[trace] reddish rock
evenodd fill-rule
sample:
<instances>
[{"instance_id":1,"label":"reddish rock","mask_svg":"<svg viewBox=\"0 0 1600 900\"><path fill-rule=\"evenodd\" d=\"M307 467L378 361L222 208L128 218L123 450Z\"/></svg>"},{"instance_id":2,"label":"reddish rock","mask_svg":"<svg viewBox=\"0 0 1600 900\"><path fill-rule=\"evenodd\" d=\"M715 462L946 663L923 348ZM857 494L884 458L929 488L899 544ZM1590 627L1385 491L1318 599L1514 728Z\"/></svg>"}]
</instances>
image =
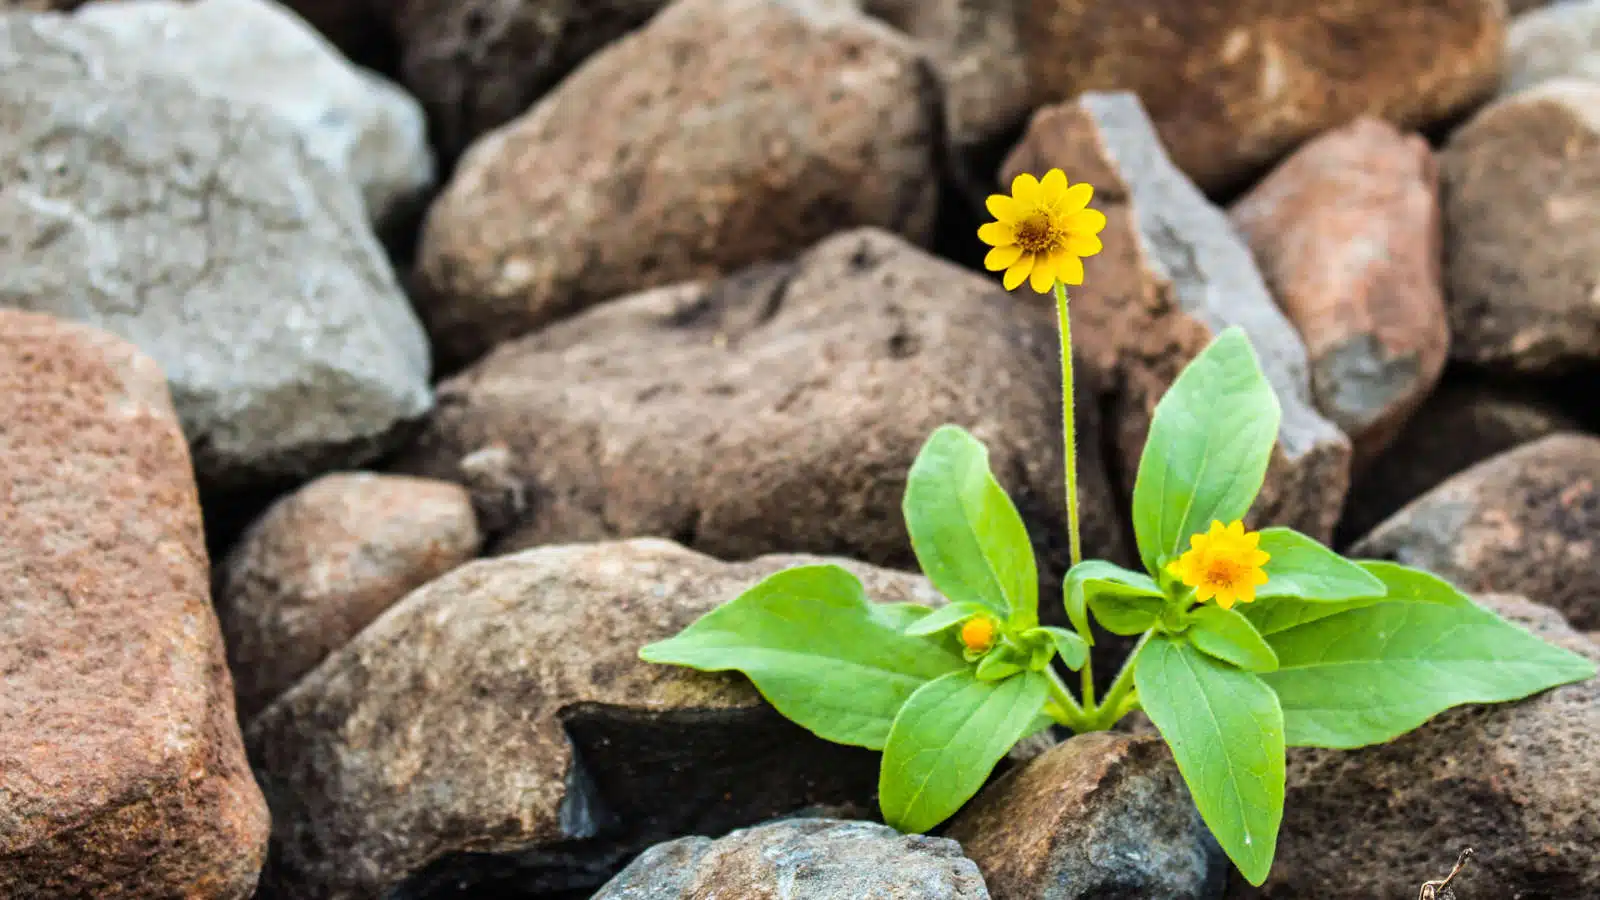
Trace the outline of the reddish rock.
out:
<instances>
[{"instance_id":1,"label":"reddish rock","mask_svg":"<svg viewBox=\"0 0 1600 900\"><path fill-rule=\"evenodd\" d=\"M1456 131L1440 156L1446 233L1445 265L1453 357L1475 364L1518 373L1551 373L1600 363L1600 297L1595 286L1600 264L1600 119L1600 83L1563 77L1499 100Z\"/></svg>"},{"instance_id":2,"label":"reddish rock","mask_svg":"<svg viewBox=\"0 0 1600 900\"><path fill-rule=\"evenodd\" d=\"M1432 571L1469 591L1516 592L1558 609L1579 629L1600 627L1600 437L1558 433L1482 462L1442 483L1401 510L1352 548L1352 555L1393 560Z\"/></svg>"},{"instance_id":3,"label":"reddish rock","mask_svg":"<svg viewBox=\"0 0 1600 900\"><path fill-rule=\"evenodd\" d=\"M236 685L240 717L246 721L295 681L413 589L474 558L481 541L468 494L456 484L363 472L326 475L274 504L243 537L223 565L216 601Z\"/></svg>"},{"instance_id":4,"label":"reddish rock","mask_svg":"<svg viewBox=\"0 0 1600 900\"><path fill-rule=\"evenodd\" d=\"M1138 100L1130 94L1090 94L1072 103L1040 110L1003 166L1001 177L1007 184L1017 172L1043 173L1053 166L1096 186L1094 206L1107 214L1103 253L1086 260L1086 283L1072 292L1074 340L1102 383L1115 389L1109 400L1125 488L1130 493L1154 407L1185 364L1227 326L1240 325L1249 336L1284 411L1277 447L1252 521L1287 524L1324 539L1330 536L1348 487L1350 441L1312 406L1305 345L1271 297L1247 246L1226 219L1168 159Z\"/></svg>"},{"instance_id":5,"label":"reddish rock","mask_svg":"<svg viewBox=\"0 0 1600 900\"><path fill-rule=\"evenodd\" d=\"M1441 228L1435 165L1427 142L1418 135L1405 136L1384 121L1367 118L1308 142L1232 208L1230 216L1247 241L1277 302L1301 334L1309 353L1312 393L1318 408L1352 438L1357 470L1374 458L1437 383L1448 353L1449 334L1440 280Z\"/></svg>"},{"instance_id":6,"label":"reddish rock","mask_svg":"<svg viewBox=\"0 0 1600 900\"><path fill-rule=\"evenodd\" d=\"M757 262L789 258L830 234L859 225L880 226L922 243L930 236L937 196L935 165L938 124L936 80L911 39L840 3L775 3L770 0L681 0L644 27L601 51L531 110L473 147L428 215L419 253L416 302L443 357L466 362L505 340L629 292L723 273Z\"/></svg>"},{"instance_id":7,"label":"reddish rock","mask_svg":"<svg viewBox=\"0 0 1600 900\"><path fill-rule=\"evenodd\" d=\"M158 365L125 342L99 330L29 313L0 310L0 674L0 898L244 898L252 896L266 848L267 811L242 749L222 642L207 594L207 560L188 450Z\"/></svg>"},{"instance_id":8,"label":"reddish rock","mask_svg":"<svg viewBox=\"0 0 1600 900\"><path fill-rule=\"evenodd\" d=\"M1406 128L1420 128L1446 119L1476 102L1495 87L1505 29L1504 0L1346 0L1337 4L1299 0L1232 0L1207 4L1193 0L1021 0L1024 43L1036 105L1071 100L1084 91L1129 90L1141 96L1176 165L1209 192L1232 188L1304 140L1363 115L1378 116Z\"/></svg>"}]
</instances>

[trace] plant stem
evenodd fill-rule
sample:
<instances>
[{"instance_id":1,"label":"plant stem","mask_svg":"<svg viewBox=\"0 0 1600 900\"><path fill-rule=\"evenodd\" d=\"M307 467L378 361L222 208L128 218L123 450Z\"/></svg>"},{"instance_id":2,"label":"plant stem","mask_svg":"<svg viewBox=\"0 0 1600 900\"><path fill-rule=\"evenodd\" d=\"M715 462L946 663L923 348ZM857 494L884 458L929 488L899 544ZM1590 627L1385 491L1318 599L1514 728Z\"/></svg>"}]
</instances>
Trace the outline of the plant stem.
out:
<instances>
[{"instance_id":1,"label":"plant stem","mask_svg":"<svg viewBox=\"0 0 1600 900\"><path fill-rule=\"evenodd\" d=\"M1054 286L1060 335L1062 378L1062 420L1064 449L1065 489L1069 536L1070 563L1074 567L1083 560L1078 502L1074 375L1068 295L1065 284L1058 280ZM1091 719L1096 713L1092 661L1086 660L1081 672L1081 688L1084 708ZM1083 639L1092 642L1092 635L1082 634Z\"/></svg>"},{"instance_id":2,"label":"plant stem","mask_svg":"<svg viewBox=\"0 0 1600 900\"><path fill-rule=\"evenodd\" d=\"M1045 672L1049 679L1052 705L1060 708L1062 715L1055 716L1057 722L1078 734L1087 729L1087 717L1081 707L1053 668L1046 668Z\"/></svg>"},{"instance_id":3,"label":"plant stem","mask_svg":"<svg viewBox=\"0 0 1600 900\"><path fill-rule=\"evenodd\" d=\"M1121 708L1134 683L1133 676L1137 657L1154 631L1146 631L1139 639L1129 654L1117 676L1093 718L1092 724L1099 729L1108 729L1129 710Z\"/></svg>"}]
</instances>

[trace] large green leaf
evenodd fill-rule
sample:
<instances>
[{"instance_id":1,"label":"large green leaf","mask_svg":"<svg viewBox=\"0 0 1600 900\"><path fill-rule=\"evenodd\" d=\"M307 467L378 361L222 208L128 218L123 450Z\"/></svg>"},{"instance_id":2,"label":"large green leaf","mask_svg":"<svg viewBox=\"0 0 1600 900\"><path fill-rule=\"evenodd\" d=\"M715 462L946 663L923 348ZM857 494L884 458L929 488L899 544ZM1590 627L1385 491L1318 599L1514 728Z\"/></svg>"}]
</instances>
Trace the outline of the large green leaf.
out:
<instances>
[{"instance_id":1,"label":"large green leaf","mask_svg":"<svg viewBox=\"0 0 1600 900\"><path fill-rule=\"evenodd\" d=\"M1268 636L1279 658L1279 670L1263 676L1281 698L1289 745L1352 748L1388 741L1415 728L1445 709L1462 704L1517 700L1554 686L1594 676L1596 666L1586 658L1552 645L1474 603L1435 576L1388 564L1373 569L1384 574L1394 589L1383 601L1346 610Z\"/></svg>"},{"instance_id":2,"label":"large green leaf","mask_svg":"<svg viewBox=\"0 0 1600 900\"><path fill-rule=\"evenodd\" d=\"M1242 606L1243 613L1263 636L1269 636L1350 610L1379 604L1388 601L1405 601L1454 605L1471 605L1471 601L1447 582L1429 573L1384 561L1362 561L1355 564L1376 580L1382 589L1373 595L1336 601L1303 600L1286 596Z\"/></svg>"},{"instance_id":3,"label":"large green leaf","mask_svg":"<svg viewBox=\"0 0 1600 900\"><path fill-rule=\"evenodd\" d=\"M914 551L923 570L934 586L953 602L976 602L1026 627L1037 623L1038 578L1034 553L1023 523L1012 502L989 470L987 449L976 438L957 426L945 425L933 431L910 470L902 507Z\"/></svg>"},{"instance_id":4,"label":"large green leaf","mask_svg":"<svg viewBox=\"0 0 1600 900\"><path fill-rule=\"evenodd\" d=\"M1200 813L1221 846L1251 884L1262 885L1270 869L1283 809L1285 782L1285 754L1283 714L1275 695L1260 677L1212 658L1182 639L1156 635L1141 650L1134 674L1140 704L1169 744Z\"/></svg>"},{"instance_id":5,"label":"large green leaf","mask_svg":"<svg viewBox=\"0 0 1600 900\"><path fill-rule=\"evenodd\" d=\"M1202 652L1251 672L1269 672L1279 665L1273 650L1245 616L1236 610L1207 605L1194 610L1189 617L1191 628L1187 633L1192 643Z\"/></svg>"},{"instance_id":6,"label":"large green leaf","mask_svg":"<svg viewBox=\"0 0 1600 900\"><path fill-rule=\"evenodd\" d=\"M1076 632L1052 626L1046 626L1025 633L1021 636L1023 640L1030 640L1037 634L1042 633L1048 636L1065 666L1074 671L1080 670L1088 659L1089 647L1087 641Z\"/></svg>"},{"instance_id":7,"label":"large green leaf","mask_svg":"<svg viewBox=\"0 0 1600 900\"><path fill-rule=\"evenodd\" d=\"M920 834L938 825L955 812L980 789L997 763L1017 741L1032 731L1048 695L1048 677L1030 670L998 682L979 681L969 669L947 674L921 687L906 703L895 720L884 751L879 784L880 806L886 822L904 832Z\"/></svg>"},{"instance_id":8,"label":"large green leaf","mask_svg":"<svg viewBox=\"0 0 1600 900\"><path fill-rule=\"evenodd\" d=\"M1206 530L1214 519L1227 523L1243 518L1262 485L1281 417L1279 404L1243 331L1235 326L1224 331L1185 368L1156 407L1136 478L1131 511L1142 562L1151 574L1185 550L1192 535Z\"/></svg>"},{"instance_id":9,"label":"large green leaf","mask_svg":"<svg viewBox=\"0 0 1600 900\"><path fill-rule=\"evenodd\" d=\"M1127 599L1131 603L1105 607L1114 615L1126 606L1131 606L1135 611L1141 608L1140 600L1153 600L1159 605L1164 604L1166 596L1156 581L1144 573L1129 570L1103 560L1085 560L1070 568L1063 587L1065 605L1069 620L1084 635L1091 635L1087 610L1092 599L1103 598L1110 600ZM1130 632L1113 630L1109 624L1102 622L1118 634L1137 633L1147 629L1148 625ZM1159 607L1154 614L1159 617Z\"/></svg>"},{"instance_id":10,"label":"large green leaf","mask_svg":"<svg viewBox=\"0 0 1600 900\"><path fill-rule=\"evenodd\" d=\"M1359 565L1340 556L1310 537L1283 526L1262 529L1259 548L1271 555L1264 568L1269 580L1257 589L1257 599L1292 597L1315 601L1339 601L1383 595L1386 589L1384 583Z\"/></svg>"},{"instance_id":11,"label":"large green leaf","mask_svg":"<svg viewBox=\"0 0 1600 900\"><path fill-rule=\"evenodd\" d=\"M645 661L685 666L705 671L741 670L780 713L826 740L881 750L894 720L903 703L925 683L967 665L948 642L906 635L900 630L911 616L926 614L916 608L874 610L856 576L833 564L794 567L771 575L730 602L712 610L672 638L645 646L638 655Z\"/></svg>"}]
</instances>

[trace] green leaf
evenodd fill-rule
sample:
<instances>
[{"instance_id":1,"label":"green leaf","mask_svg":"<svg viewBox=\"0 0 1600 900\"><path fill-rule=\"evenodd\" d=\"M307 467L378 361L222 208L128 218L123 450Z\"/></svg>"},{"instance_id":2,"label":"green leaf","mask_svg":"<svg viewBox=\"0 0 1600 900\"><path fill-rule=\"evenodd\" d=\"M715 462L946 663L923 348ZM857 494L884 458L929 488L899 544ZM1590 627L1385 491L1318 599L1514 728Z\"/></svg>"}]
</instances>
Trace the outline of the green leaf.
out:
<instances>
[{"instance_id":1,"label":"green leaf","mask_svg":"<svg viewBox=\"0 0 1600 900\"><path fill-rule=\"evenodd\" d=\"M917 610L873 609L858 578L834 564L790 568L771 575L730 602L712 610L672 638L645 646L638 654L644 661L685 666L704 671L741 670L780 713L828 741L881 750L897 713L906 700L925 683L966 666L960 654L942 642L903 635L901 621Z\"/></svg>"},{"instance_id":2,"label":"green leaf","mask_svg":"<svg viewBox=\"0 0 1600 900\"><path fill-rule=\"evenodd\" d=\"M1206 604L1188 614L1191 627L1187 634L1191 642L1204 653L1251 672L1268 672L1277 668L1278 660L1275 653L1248 619L1238 611Z\"/></svg>"},{"instance_id":3,"label":"green leaf","mask_svg":"<svg viewBox=\"0 0 1600 900\"><path fill-rule=\"evenodd\" d=\"M913 603L869 603L870 615L876 620L896 630L905 631L914 624L923 620L937 609L925 605Z\"/></svg>"},{"instance_id":4,"label":"green leaf","mask_svg":"<svg viewBox=\"0 0 1600 900\"><path fill-rule=\"evenodd\" d=\"M975 616L991 614L986 607L973 603L950 603L931 612L913 622L904 629L906 634L916 636L931 635L955 626Z\"/></svg>"},{"instance_id":5,"label":"green leaf","mask_svg":"<svg viewBox=\"0 0 1600 900\"><path fill-rule=\"evenodd\" d=\"M1144 573L1132 571L1102 560L1085 560L1072 567L1066 577L1064 587L1064 600L1069 620L1080 633L1086 636L1091 635L1087 611L1090 600L1098 596L1134 598L1156 598L1164 602L1166 595L1155 581Z\"/></svg>"},{"instance_id":6,"label":"green leaf","mask_svg":"<svg viewBox=\"0 0 1600 900\"><path fill-rule=\"evenodd\" d=\"M1427 572L1384 561L1362 561L1355 564L1377 580L1384 590L1375 595L1333 602L1281 597L1266 603L1257 602L1243 607L1243 611L1262 636L1269 636L1350 610L1376 605L1388 601L1406 601L1473 606L1471 600L1444 580Z\"/></svg>"},{"instance_id":7,"label":"green leaf","mask_svg":"<svg viewBox=\"0 0 1600 900\"><path fill-rule=\"evenodd\" d=\"M1192 535L1206 530L1214 519L1226 524L1244 517L1262 485L1281 417L1279 404L1242 329L1231 326L1185 368L1156 407L1136 478L1132 507L1135 534L1144 566L1155 575L1167 561L1182 553Z\"/></svg>"},{"instance_id":8,"label":"green leaf","mask_svg":"<svg viewBox=\"0 0 1600 900\"><path fill-rule=\"evenodd\" d=\"M1107 592L1091 593L1090 606L1096 621L1109 632L1124 636L1138 635L1152 628L1160 621L1168 600L1163 596Z\"/></svg>"},{"instance_id":9,"label":"green leaf","mask_svg":"<svg viewBox=\"0 0 1600 900\"><path fill-rule=\"evenodd\" d=\"M1027 641L1037 632L1042 632L1048 635L1054 645L1055 651L1070 670L1079 671L1088 659L1089 645L1085 639L1076 632L1054 626L1046 626L1024 634L1022 638Z\"/></svg>"},{"instance_id":10,"label":"green leaf","mask_svg":"<svg viewBox=\"0 0 1600 900\"><path fill-rule=\"evenodd\" d=\"M1593 677L1596 669L1587 658L1550 644L1475 604L1447 583L1428 574L1385 563L1368 569L1385 577L1391 594L1381 601L1320 618L1268 636L1280 660L1279 670L1263 677L1280 696L1290 746L1353 748L1387 741L1416 728L1441 711L1462 704L1514 701L1557 685Z\"/></svg>"},{"instance_id":11,"label":"green leaf","mask_svg":"<svg viewBox=\"0 0 1600 900\"><path fill-rule=\"evenodd\" d=\"M921 833L938 825L955 812L980 789L999 760L1032 729L1048 695L1048 677L1038 672L1025 672L1000 682L980 682L969 669L947 674L921 687L906 703L895 720L884 751L879 784L880 805L885 821L903 832Z\"/></svg>"},{"instance_id":12,"label":"green leaf","mask_svg":"<svg viewBox=\"0 0 1600 900\"><path fill-rule=\"evenodd\" d=\"M975 669L975 675L979 680L988 682L1001 680L1023 671L1026 667L1014 654L1002 648L984 657Z\"/></svg>"},{"instance_id":13,"label":"green leaf","mask_svg":"<svg viewBox=\"0 0 1600 900\"><path fill-rule=\"evenodd\" d=\"M1257 598L1291 597L1315 601L1339 601L1384 595L1386 589L1384 583L1359 565L1340 556L1311 538L1288 528L1274 527L1261 530L1260 549L1271 555L1264 568L1269 580L1257 589Z\"/></svg>"},{"instance_id":14,"label":"green leaf","mask_svg":"<svg viewBox=\"0 0 1600 900\"><path fill-rule=\"evenodd\" d=\"M1385 587L1380 599L1402 600L1459 606L1475 606L1471 599L1449 582L1429 572L1386 561L1360 561L1356 564L1377 579Z\"/></svg>"},{"instance_id":15,"label":"green leaf","mask_svg":"<svg viewBox=\"0 0 1600 900\"><path fill-rule=\"evenodd\" d=\"M1156 635L1141 650L1134 674L1140 704L1167 741L1200 813L1221 846L1251 884L1262 885L1270 869L1283 809L1285 782L1284 716L1274 693L1260 677L1213 659L1183 640Z\"/></svg>"},{"instance_id":16,"label":"green leaf","mask_svg":"<svg viewBox=\"0 0 1600 900\"><path fill-rule=\"evenodd\" d=\"M950 601L977 603L988 608L1001 618L1032 626L1037 620L1038 577L1032 545L1016 509L989 469L987 451L977 439L961 428L949 425L936 429L922 448L909 474L902 508L914 551L926 576Z\"/></svg>"}]
</instances>

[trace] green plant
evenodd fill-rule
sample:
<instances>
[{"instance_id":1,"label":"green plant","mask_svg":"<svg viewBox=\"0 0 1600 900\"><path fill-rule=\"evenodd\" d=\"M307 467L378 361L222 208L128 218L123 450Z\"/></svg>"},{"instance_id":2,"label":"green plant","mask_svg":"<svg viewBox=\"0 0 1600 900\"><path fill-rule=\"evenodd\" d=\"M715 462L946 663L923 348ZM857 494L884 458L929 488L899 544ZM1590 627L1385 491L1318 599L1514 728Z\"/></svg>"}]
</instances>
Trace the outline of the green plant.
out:
<instances>
[{"instance_id":1,"label":"green plant","mask_svg":"<svg viewBox=\"0 0 1600 900\"><path fill-rule=\"evenodd\" d=\"M908 476L903 511L914 551L926 577L949 602L942 607L870 603L858 579L838 565L811 565L778 572L677 634L640 650L642 659L710 671L741 670L778 711L826 740L883 751L878 798L886 822L907 832L927 831L958 811L1017 741L1055 722L1077 733L1105 729L1142 708L1166 739L1204 821L1249 882L1261 885L1270 869L1283 810L1287 746L1353 748L1391 740L1453 705L1513 700L1596 673L1593 664L1497 617L1434 575L1391 563L1350 561L1287 527L1245 532L1242 523L1263 483L1279 425L1280 407L1242 330L1228 329L1187 366L1155 409L1133 492L1131 511L1143 572L1080 557L1073 457L1070 338L1065 287L1054 282L1062 331L1069 523L1074 560L1062 586L1068 630L1039 623L1039 578L1028 532L975 437L955 426L942 426L925 443ZM1090 667L1091 617L1109 632L1139 639L1104 697L1096 699ZM1080 694L1074 697L1053 664L1082 673Z\"/></svg>"}]
</instances>

